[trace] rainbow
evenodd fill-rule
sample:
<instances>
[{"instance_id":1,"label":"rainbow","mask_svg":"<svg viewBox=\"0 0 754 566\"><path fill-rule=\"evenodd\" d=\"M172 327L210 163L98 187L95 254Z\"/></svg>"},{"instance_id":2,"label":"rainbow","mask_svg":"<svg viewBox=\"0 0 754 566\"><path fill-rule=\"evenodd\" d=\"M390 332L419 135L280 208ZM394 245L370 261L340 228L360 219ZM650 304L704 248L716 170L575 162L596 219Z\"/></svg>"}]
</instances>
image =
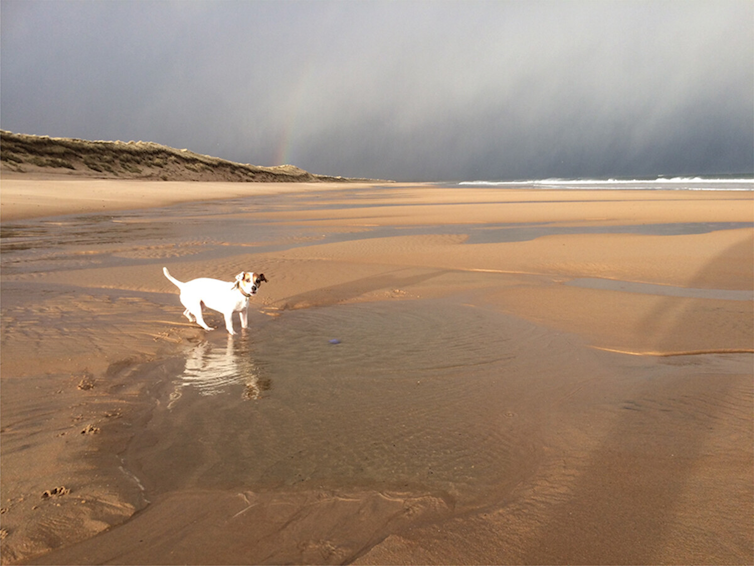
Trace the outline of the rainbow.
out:
<instances>
[{"instance_id":1,"label":"rainbow","mask_svg":"<svg viewBox=\"0 0 754 566\"><path fill-rule=\"evenodd\" d=\"M295 160L293 155L296 138L295 134L298 121L300 117L300 111L304 100L307 94L310 90L313 64L312 66L311 62L306 65L292 93L285 118L282 134L276 149L274 157L275 161L275 165L283 165L293 163Z\"/></svg>"}]
</instances>

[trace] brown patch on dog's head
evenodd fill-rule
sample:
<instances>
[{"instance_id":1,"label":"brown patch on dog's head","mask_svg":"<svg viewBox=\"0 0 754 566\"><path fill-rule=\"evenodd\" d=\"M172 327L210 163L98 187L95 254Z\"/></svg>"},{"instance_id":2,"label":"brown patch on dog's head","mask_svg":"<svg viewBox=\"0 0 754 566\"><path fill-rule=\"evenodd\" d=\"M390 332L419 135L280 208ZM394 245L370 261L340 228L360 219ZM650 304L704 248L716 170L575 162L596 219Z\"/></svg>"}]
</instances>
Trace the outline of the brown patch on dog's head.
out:
<instances>
[{"instance_id":1,"label":"brown patch on dog's head","mask_svg":"<svg viewBox=\"0 0 754 566\"><path fill-rule=\"evenodd\" d=\"M267 282L267 280L264 275L264 274L261 273L257 275L255 274L249 274L253 277L252 294L255 294L260 286L262 282Z\"/></svg>"},{"instance_id":2,"label":"brown patch on dog's head","mask_svg":"<svg viewBox=\"0 0 754 566\"><path fill-rule=\"evenodd\" d=\"M235 276L236 281L233 288L238 288L244 294L248 296L255 295L262 282L267 282L266 277L261 273L257 275L252 272L242 272Z\"/></svg>"}]
</instances>

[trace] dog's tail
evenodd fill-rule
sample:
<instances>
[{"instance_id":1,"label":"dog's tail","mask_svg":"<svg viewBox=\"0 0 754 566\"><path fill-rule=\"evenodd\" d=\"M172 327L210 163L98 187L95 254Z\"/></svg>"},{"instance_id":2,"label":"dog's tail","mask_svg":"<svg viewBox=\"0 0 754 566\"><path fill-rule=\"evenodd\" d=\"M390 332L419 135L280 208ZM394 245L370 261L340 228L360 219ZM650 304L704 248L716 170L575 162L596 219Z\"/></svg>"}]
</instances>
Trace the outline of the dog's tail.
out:
<instances>
[{"instance_id":1,"label":"dog's tail","mask_svg":"<svg viewBox=\"0 0 754 566\"><path fill-rule=\"evenodd\" d=\"M171 276L167 268L163 266L163 272L166 277L174 284L178 287L181 288L183 284L183 283Z\"/></svg>"}]
</instances>

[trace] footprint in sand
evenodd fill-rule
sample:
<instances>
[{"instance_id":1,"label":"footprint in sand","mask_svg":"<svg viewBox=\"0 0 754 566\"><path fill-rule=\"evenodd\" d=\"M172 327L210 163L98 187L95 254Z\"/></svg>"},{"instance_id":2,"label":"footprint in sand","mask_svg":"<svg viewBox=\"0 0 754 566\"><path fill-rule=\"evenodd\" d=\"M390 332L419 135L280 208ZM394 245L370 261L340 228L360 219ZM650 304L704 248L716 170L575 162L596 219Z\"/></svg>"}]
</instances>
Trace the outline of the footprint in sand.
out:
<instances>
[{"instance_id":1,"label":"footprint in sand","mask_svg":"<svg viewBox=\"0 0 754 566\"><path fill-rule=\"evenodd\" d=\"M40 498L45 499L55 497L59 497L70 493L70 489L63 486L53 487L51 490L45 490Z\"/></svg>"}]
</instances>

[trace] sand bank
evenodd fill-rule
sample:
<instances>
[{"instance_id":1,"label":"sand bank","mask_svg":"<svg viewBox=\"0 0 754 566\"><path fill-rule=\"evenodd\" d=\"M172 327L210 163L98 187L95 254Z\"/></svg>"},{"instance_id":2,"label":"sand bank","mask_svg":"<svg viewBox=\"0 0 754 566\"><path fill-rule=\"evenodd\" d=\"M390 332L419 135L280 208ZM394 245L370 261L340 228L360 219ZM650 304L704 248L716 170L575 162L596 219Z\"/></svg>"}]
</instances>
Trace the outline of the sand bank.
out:
<instances>
[{"instance_id":1,"label":"sand bank","mask_svg":"<svg viewBox=\"0 0 754 566\"><path fill-rule=\"evenodd\" d=\"M271 183L193 182L118 180L45 178L40 176L6 174L2 178L2 197L0 201L0 219L5 222L23 219L72 214L100 213L163 206L190 201L205 201L264 195L342 188L342 183ZM349 184L355 188L366 186L359 183Z\"/></svg>"},{"instance_id":2,"label":"sand bank","mask_svg":"<svg viewBox=\"0 0 754 566\"><path fill-rule=\"evenodd\" d=\"M6 184L3 180L2 286L2 558L4 563L304 563L743 563L752 561L754 436L751 417L754 283L754 201L750 193L703 192L459 189L420 185L257 185L78 180ZM209 275L229 279L240 270L264 271L269 281L253 302L250 331L228 340L219 314L206 317L218 330L209 334L183 320L175 289L161 274L163 264L180 280Z\"/></svg>"}]
</instances>

